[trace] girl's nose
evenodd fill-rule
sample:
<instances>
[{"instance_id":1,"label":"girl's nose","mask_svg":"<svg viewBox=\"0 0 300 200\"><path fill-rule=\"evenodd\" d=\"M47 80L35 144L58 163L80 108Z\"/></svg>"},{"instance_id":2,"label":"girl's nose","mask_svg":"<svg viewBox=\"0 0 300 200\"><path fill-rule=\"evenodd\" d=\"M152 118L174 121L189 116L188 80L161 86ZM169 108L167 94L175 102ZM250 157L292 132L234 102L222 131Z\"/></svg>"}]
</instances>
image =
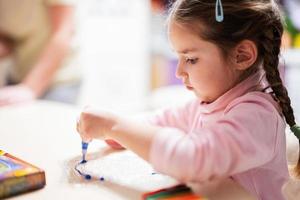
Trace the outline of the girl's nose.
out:
<instances>
[{"instance_id":1,"label":"girl's nose","mask_svg":"<svg viewBox=\"0 0 300 200\"><path fill-rule=\"evenodd\" d=\"M182 62L178 61L178 62L175 75L177 77L175 78L182 79L185 77L186 77L186 73L183 68L184 64Z\"/></svg>"}]
</instances>

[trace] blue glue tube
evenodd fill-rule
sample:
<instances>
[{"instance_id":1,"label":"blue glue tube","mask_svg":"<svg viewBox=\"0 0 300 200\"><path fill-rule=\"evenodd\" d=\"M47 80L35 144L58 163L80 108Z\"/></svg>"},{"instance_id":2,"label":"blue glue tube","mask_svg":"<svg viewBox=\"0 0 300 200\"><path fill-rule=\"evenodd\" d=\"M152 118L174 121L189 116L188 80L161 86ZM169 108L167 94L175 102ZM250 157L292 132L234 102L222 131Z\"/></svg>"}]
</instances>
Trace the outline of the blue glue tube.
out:
<instances>
[{"instance_id":1,"label":"blue glue tube","mask_svg":"<svg viewBox=\"0 0 300 200\"><path fill-rule=\"evenodd\" d=\"M86 163L86 155L89 143L85 142L82 141L82 162L84 162L85 161Z\"/></svg>"}]
</instances>

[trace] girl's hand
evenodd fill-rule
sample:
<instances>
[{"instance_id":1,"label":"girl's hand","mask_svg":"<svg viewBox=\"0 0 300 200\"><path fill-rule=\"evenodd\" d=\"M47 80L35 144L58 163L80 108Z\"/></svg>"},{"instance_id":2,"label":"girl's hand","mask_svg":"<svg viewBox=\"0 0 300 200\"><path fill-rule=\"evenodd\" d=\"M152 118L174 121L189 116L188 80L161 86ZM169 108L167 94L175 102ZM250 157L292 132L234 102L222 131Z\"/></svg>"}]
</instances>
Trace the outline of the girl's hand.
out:
<instances>
[{"instance_id":1,"label":"girl's hand","mask_svg":"<svg viewBox=\"0 0 300 200\"><path fill-rule=\"evenodd\" d=\"M108 145L114 149L124 149L124 147L115 141L111 139L108 139L104 141L108 144Z\"/></svg>"},{"instance_id":2,"label":"girl's hand","mask_svg":"<svg viewBox=\"0 0 300 200\"><path fill-rule=\"evenodd\" d=\"M81 113L79 121L77 123L77 130L78 132L81 136L84 141L89 141L93 139L97 139L106 140L106 143L112 147L117 149L124 148L116 142L110 139L109 140L109 135L111 132L113 127L117 124L118 120L117 116L113 114L106 111L91 109L92 108L87 108Z\"/></svg>"},{"instance_id":3,"label":"girl's hand","mask_svg":"<svg viewBox=\"0 0 300 200\"><path fill-rule=\"evenodd\" d=\"M34 100L36 97L34 93L30 88L23 84L20 84L12 86L7 86L3 88L0 88L0 106L13 105L15 104L26 103Z\"/></svg>"}]
</instances>

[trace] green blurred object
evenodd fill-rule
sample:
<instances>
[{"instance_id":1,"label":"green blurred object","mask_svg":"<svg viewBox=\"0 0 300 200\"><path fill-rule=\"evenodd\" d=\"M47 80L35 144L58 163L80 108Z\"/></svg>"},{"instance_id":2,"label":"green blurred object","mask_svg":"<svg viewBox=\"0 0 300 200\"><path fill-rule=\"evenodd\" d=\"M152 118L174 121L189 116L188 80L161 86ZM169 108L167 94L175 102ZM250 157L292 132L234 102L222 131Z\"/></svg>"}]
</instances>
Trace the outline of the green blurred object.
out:
<instances>
[{"instance_id":1,"label":"green blurred object","mask_svg":"<svg viewBox=\"0 0 300 200\"><path fill-rule=\"evenodd\" d=\"M300 126L296 125L295 124L292 128L291 126L291 130L300 141Z\"/></svg>"},{"instance_id":2,"label":"green blurred object","mask_svg":"<svg viewBox=\"0 0 300 200\"><path fill-rule=\"evenodd\" d=\"M292 40L292 46L295 48L300 48L300 33L298 29L294 26L292 21L287 15L285 19L286 25L286 27L285 27L287 31L290 35Z\"/></svg>"}]
</instances>

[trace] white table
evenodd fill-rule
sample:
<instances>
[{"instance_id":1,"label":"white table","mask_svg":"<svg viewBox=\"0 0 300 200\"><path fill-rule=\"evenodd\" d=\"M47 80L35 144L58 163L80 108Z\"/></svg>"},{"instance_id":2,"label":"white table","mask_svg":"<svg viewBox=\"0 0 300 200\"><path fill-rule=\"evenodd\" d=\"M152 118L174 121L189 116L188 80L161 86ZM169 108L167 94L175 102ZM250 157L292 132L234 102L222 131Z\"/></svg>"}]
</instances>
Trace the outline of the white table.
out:
<instances>
[{"instance_id":1,"label":"white table","mask_svg":"<svg viewBox=\"0 0 300 200\"><path fill-rule=\"evenodd\" d=\"M103 182L97 181L87 181L82 179L74 172L73 167L80 158L81 148L80 138L75 130L75 125L76 117L80 113L78 109L68 105L43 101L39 101L33 104L14 107L8 107L0 108L0 149L5 151L31 163L45 170L46 174L46 185L43 189L13 197L12 200L50 200L54 199L58 200L63 199L100 199L104 200L133 199L140 199L142 193L159 187L172 185L176 182L168 177L152 177L146 174L141 174L141 180L135 181L132 185L121 176L112 181L108 180ZM110 149L101 141L93 141L88 159L96 160L106 156L113 158L113 155L120 155L118 159L122 161L119 166L106 164L102 170L107 172L115 170L125 170L130 171L129 168L133 166L137 168L137 173L143 173L147 167L145 162L137 157L135 157L127 151L122 151L114 152ZM251 199L245 191L233 183L227 183L216 193L211 195L211 199ZM128 160L128 155L132 155Z\"/></svg>"}]
</instances>

